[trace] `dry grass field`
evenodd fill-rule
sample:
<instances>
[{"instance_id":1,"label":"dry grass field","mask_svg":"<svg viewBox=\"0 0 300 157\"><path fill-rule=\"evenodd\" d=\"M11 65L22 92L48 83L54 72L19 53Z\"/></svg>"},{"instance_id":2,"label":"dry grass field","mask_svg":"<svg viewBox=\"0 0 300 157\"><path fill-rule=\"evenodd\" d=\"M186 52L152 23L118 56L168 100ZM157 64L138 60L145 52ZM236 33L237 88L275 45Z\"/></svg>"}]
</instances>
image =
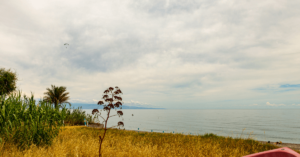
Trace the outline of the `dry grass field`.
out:
<instances>
[{"instance_id":1,"label":"dry grass field","mask_svg":"<svg viewBox=\"0 0 300 157\"><path fill-rule=\"evenodd\" d=\"M273 149L278 148L278 147L268 144L263 144L250 139L235 139L228 137L222 137L211 134L201 135L196 136L188 135L165 133L154 133L140 132L112 129L113 130L108 130L102 146L103 157L153 157L157 156L176 157L201 157L199 156L208 157L239 157L250 154ZM99 144L99 132L104 132L102 130L91 128L74 126L76 127L64 127L60 132L58 137L56 137L52 145L48 147L46 146L37 147L33 145L28 150L20 150L14 145L6 144L5 146L1 145L0 147L1 157L94 157L98 156Z\"/></svg>"}]
</instances>

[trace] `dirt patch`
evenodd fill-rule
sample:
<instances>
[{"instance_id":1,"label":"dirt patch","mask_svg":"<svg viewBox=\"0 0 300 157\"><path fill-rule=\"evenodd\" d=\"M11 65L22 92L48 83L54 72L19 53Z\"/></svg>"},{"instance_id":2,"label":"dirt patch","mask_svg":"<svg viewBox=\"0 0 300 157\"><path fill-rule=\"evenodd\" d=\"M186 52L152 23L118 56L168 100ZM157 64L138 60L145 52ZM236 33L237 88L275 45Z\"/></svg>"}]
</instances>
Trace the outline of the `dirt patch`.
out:
<instances>
[{"instance_id":1,"label":"dirt patch","mask_svg":"<svg viewBox=\"0 0 300 157\"><path fill-rule=\"evenodd\" d=\"M300 144L285 143L279 144L281 143L276 144L276 142L270 142L271 145L274 145L280 147L287 147L294 150L300 151ZM269 142L263 141L257 141L264 144L267 144Z\"/></svg>"},{"instance_id":2,"label":"dirt patch","mask_svg":"<svg viewBox=\"0 0 300 157\"><path fill-rule=\"evenodd\" d=\"M89 124L88 127L97 128L104 128L104 125L102 124Z\"/></svg>"}]
</instances>

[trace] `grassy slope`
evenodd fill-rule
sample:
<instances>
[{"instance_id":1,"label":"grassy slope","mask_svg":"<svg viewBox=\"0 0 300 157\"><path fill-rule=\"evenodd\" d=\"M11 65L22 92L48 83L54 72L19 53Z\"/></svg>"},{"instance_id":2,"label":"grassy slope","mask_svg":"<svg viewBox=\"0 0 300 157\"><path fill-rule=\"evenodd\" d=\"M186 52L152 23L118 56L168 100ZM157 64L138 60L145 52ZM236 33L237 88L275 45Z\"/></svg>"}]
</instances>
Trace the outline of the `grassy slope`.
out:
<instances>
[{"instance_id":1,"label":"grassy slope","mask_svg":"<svg viewBox=\"0 0 300 157\"><path fill-rule=\"evenodd\" d=\"M278 147L268 144L263 145L258 142L253 140L235 139L216 136L212 134L203 136L194 136L177 134L161 133L138 133L133 131L115 130L108 130L102 148L103 157L110 156L129 156L133 157L148 156L168 156L172 157L177 156L184 156L188 157L193 156L229 156L236 156L240 157L245 155L278 148ZM43 156L48 157L57 156L69 156L71 157L76 156L89 157L98 156L99 142L99 132L103 132L103 130L81 127L65 127L58 136L51 147L41 147L39 148L33 145L31 148L22 152L17 149L14 145L8 145L0 147L1 156L12 156L16 157L23 156L38 157Z\"/></svg>"}]
</instances>

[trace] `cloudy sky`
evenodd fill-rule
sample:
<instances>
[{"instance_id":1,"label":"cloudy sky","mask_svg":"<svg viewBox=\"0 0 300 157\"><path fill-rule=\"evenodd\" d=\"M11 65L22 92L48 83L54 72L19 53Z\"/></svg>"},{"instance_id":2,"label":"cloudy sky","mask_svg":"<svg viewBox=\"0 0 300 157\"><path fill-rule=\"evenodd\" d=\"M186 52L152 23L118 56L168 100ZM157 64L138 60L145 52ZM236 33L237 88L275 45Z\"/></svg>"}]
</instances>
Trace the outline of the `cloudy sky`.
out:
<instances>
[{"instance_id":1,"label":"cloudy sky","mask_svg":"<svg viewBox=\"0 0 300 157\"><path fill-rule=\"evenodd\" d=\"M124 93L122 97L125 103L165 108L169 109L240 108L300 108L300 9L300 1L272 0L254 0L250 1L232 0L151 0L139 1L135 0L105 1L87 0L83 1L73 0L55 0L47 1L43 0L9 1L1 0L0 5L0 68L10 69L17 73L19 80L16 86L26 94L34 93L35 98L42 98L46 88L50 88L52 84L58 86L66 86L70 94L70 103L94 103L101 100L105 88L119 86ZM65 42L70 45L64 47Z\"/></svg>"}]
</instances>

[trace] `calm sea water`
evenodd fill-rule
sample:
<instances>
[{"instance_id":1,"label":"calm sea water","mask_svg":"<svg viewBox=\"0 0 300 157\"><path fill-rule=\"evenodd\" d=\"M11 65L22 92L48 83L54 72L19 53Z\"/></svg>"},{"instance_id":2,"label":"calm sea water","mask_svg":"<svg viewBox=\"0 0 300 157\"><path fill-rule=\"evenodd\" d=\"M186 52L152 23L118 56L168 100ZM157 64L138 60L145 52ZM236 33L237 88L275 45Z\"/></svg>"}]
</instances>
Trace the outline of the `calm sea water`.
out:
<instances>
[{"instance_id":1,"label":"calm sea water","mask_svg":"<svg viewBox=\"0 0 300 157\"><path fill-rule=\"evenodd\" d=\"M198 134L213 133L222 136L239 137L248 138L249 136L256 140L263 141L273 141L271 142L281 141L284 143L295 143L300 144L300 109L270 110L216 110L218 109L210 110L179 110L135 109L123 109L124 116L121 118L117 116L111 117L108 121L108 127L116 125L118 121L122 121L122 118L125 125L124 128L127 130L134 130L149 131L153 130L153 132L172 132L197 135ZM87 113L91 113L92 109L83 109ZM102 111L102 115L106 118L106 112ZM112 110L112 115L116 114L116 110Z\"/></svg>"}]
</instances>

